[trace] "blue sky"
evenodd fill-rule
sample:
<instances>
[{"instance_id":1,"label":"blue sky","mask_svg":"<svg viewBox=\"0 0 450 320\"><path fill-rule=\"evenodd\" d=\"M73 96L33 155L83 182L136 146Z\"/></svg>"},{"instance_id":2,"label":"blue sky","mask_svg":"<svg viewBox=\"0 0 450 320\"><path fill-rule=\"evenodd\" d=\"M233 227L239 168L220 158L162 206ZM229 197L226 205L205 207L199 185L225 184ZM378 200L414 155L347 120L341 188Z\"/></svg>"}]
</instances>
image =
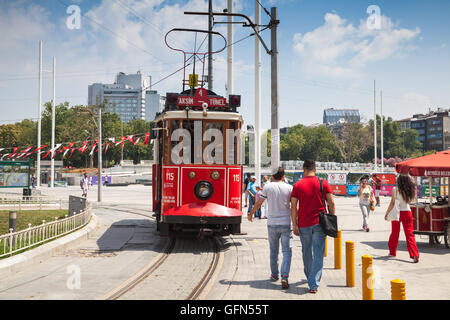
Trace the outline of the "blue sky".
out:
<instances>
[{"instance_id":1,"label":"blue sky","mask_svg":"<svg viewBox=\"0 0 450 320\"><path fill-rule=\"evenodd\" d=\"M302 123L307 125L322 122L323 108L334 107L358 108L366 119L373 117L373 79L377 80L377 101L379 101L379 89L383 90L383 107L385 115L398 119L439 107L450 107L450 1L442 0L423 1L303 0L262 0L262 4L267 8L277 5L281 22L279 32L279 52L280 121L282 126ZM0 123L27 118L37 118L37 84L38 40L44 40L44 69L50 69L53 55L57 61L57 102L69 101L71 105L87 103L87 85L96 82L112 83L117 72L135 72L139 70L153 77L153 83L181 66L181 56L165 47L163 37L168 30L175 27L206 28L207 22L205 17L188 17L182 14L186 10L206 11L207 0L176 1L150 0L50 0L34 1L0 1L0 71ZM254 39L250 38L235 45L235 94L241 94L243 103L241 111L247 124L254 123L254 97L253 72ZM262 66L262 124L265 129L270 128L270 58L261 48ZM214 63L215 91L225 95L226 69L226 53L217 55ZM78 5L83 16L80 30L69 30L66 25L68 5ZM153 88L162 93L180 91L181 73L158 84ZM381 11L381 29L369 30L367 24L369 5L377 5ZM235 5L237 10L254 17L254 0L236 0ZM51 99L51 79L48 73L43 84L43 102ZM249 29L236 25L235 41L251 33ZM176 43L193 46L193 38L175 38ZM215 11L222 11L227 0L214 0ZM226 35L225 26L218 25L217 30ZM268 17L262 11L262 23L268 23ZM264 32L264 39L269 43L269 30Z\"/></svg>"}]
</instances>

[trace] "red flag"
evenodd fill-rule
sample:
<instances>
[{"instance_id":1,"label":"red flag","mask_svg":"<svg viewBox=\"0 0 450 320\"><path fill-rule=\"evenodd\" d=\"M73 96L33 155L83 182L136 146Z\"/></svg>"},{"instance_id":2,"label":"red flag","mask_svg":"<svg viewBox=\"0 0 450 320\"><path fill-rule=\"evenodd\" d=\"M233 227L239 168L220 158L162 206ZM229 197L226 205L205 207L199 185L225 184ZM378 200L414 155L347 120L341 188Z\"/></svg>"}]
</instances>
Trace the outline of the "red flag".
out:
<instances>
[{"instance_id":1,"label":"red flag","mask_svg":"<svg viewBox=\"0 0 450 320\"><path fill-rule=\"evenodd\" d=\"M125 136L122 136L121 139L121 148L122 150L125 140Z\"/></svg>"},{"instance_id":2,"label":"red flag","mask_svg":"<svg viewBox=\"0 0 450 320\"><path fill-rule=\"evenodd\" d=\"M133 137L136 135L131 135L127 137L127 140L131 142L131 143L135 142L133 140Z\"/></svg>"},{"instance_id":3,"label":"red flag","mask_svg":"<svg viewBox=\"0 0 450 320\"><path fill-rule=\"evenodd\" d=\"M138 137L134 143L134 147L135 146L139 143L140 139L140 136L139 139Z\"/></svg>"},{"instance_id":4,"label":"red flag","mask_svg":"<svg viewBox=\"0 0 450 320\"><path fill-rule=\"evenodd\" d=\"M92 156L96 146L98 142L98 140L96 140L92 147L90 154Z\"/></svg>"},{"instance_id":5,"label":"red flag","mask_svg":"<svg viewBox=\"0 0 450 320\"><path fill-rule=\"evenodd\" d=\"M84 141L83 144L84 145L77 150L81 151L82 154L86 151L87 147L88 141Z\"/></svg>"},{"instance_id":6,"label":"red flag","mask_svg":"<svg viewBox=\"0 0 450 320\"><path fill-rule=\"evenodd\" d=\"M143 143L144 145L148 145L150 136L150 135L149 131L148 133L145 133L145 139Z\"/></svg>"},{"instance_id":7,"label":"red flag","mask_svg":"<svg viewBox=\"0 0 450 320\"><path fill-rule=\"evenodd\" d=\"M15 154L19 148L18 147L14 147L14 149L13 153L9 156L7 157L10 158L11 158L15 156Z\"/></svg>"},{"instance_id":8,"label":"red flag","mask_svg":"<svg viewBox=\"0 0 450 320\"><path fill-rule=\"evenodd\" d=\"M43 145L45 146L41 146L41 147L34 150L33 153L38 151L47 147L49 145Z\"/></svg>"},{"instance_id":9,"label":"red flag","mask_svg":"<svg viewBox=\"0 0 450 320\"><path fill-rule=\"evenodd\" d=\"M107 151L110 144L109 142L106 142L105 149L104 153L105 151L105 155Z\"/></svg>"}]
</instances>

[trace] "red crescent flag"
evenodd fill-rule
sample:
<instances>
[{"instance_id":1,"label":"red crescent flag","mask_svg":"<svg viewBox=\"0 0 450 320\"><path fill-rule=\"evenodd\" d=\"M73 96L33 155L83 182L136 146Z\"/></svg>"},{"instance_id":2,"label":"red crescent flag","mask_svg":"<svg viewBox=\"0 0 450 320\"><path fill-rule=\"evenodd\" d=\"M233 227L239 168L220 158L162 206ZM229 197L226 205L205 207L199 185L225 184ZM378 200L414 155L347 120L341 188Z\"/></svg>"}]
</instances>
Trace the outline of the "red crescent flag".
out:
<instances>
[{"instance_id":1,"label":"red crescent flag","mask_svg":"<svg viewBox=\"0 0 450 320\"><path fill-rule=\"evenodd\" d=\"M140 136L139 139L138 137L134 143L134 147L135 146L139 143L140 139Z\"/></svg>"},{"instance_id":2,"label":"red crescent flag","mask_svg":"<svg viewBox=\"0 0 450 320\"><path fill-rule=\"evenodd\" d=\"M143 143L144 145L148 145L150 136L150 133L145 133L145 139Z\"/></svg>"},{"instance_id":3,"label":"red crescent flag","mask_svg":"<svg viewBox=\"0 0 450 320\"><path fill-rule=\"evenodd\" d=\"M82 154L86 151L87 147L88 141L84 141L83 144L84 145L77 150L81 151Z\"/></svg>"}]
</instances>

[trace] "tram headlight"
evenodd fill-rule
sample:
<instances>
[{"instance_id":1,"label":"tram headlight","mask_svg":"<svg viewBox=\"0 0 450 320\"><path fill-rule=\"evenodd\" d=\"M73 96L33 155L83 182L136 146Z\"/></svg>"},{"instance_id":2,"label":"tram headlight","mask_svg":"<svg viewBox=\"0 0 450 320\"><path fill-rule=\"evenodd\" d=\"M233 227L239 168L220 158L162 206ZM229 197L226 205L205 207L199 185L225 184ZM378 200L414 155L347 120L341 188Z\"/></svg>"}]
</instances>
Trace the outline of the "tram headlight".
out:
<instances>
[{"instance_id":1,"label":"tram headlight","mask_svg":"<svg viewBox=\"0 0 450 320\"><path fill-rule=\"evenodd\" d=\"M213 187L211 183L207 181L200 181L195 185L194 192L195 196L200 200L207 200L212 196L213 192Z\"/></svg>"},{"instance_id":2,"label":"tram headlight","mask_svg":"<svg viewBox=\"0 0 450 320\"><path fill-rule=\"evenodd\" d=\"M217 180L221 177L220 176L219 172L215 170L216 171L211 172L211 175L210 175L213 180Z\"/></svg>"}]
</instances>

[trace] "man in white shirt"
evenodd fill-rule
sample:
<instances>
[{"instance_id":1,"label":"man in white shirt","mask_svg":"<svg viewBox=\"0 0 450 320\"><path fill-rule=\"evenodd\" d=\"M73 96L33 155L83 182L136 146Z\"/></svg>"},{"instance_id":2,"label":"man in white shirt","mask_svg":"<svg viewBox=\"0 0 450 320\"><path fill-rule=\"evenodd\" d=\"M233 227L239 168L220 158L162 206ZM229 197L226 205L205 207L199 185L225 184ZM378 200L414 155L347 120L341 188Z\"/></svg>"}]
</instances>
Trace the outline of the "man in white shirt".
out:
<instances>
[{"instance_id":1,"label":"man in white shirt","mask_svg":"<svg viewBox=\"0 0 450 320\"><path fill-rule=\"evenodd\" d=\"M272 176L272 182L265 184L261 193L261 197L256 203L248 215L248 220L252 222L254 214L261 206L266 199L267 205L266 215L267 219L270 254L271 280L276 282L279 278L278 263L279 247L281 242L283 258L281 266L281 285L283 289L288 289L289 285L288 280L292 254L292 244L293 238L291 228L291 211L290 202L292 189L293 187L289 184L284 183L284 169L280 167L276 173Z\"/></svg>"}]
</instances>

